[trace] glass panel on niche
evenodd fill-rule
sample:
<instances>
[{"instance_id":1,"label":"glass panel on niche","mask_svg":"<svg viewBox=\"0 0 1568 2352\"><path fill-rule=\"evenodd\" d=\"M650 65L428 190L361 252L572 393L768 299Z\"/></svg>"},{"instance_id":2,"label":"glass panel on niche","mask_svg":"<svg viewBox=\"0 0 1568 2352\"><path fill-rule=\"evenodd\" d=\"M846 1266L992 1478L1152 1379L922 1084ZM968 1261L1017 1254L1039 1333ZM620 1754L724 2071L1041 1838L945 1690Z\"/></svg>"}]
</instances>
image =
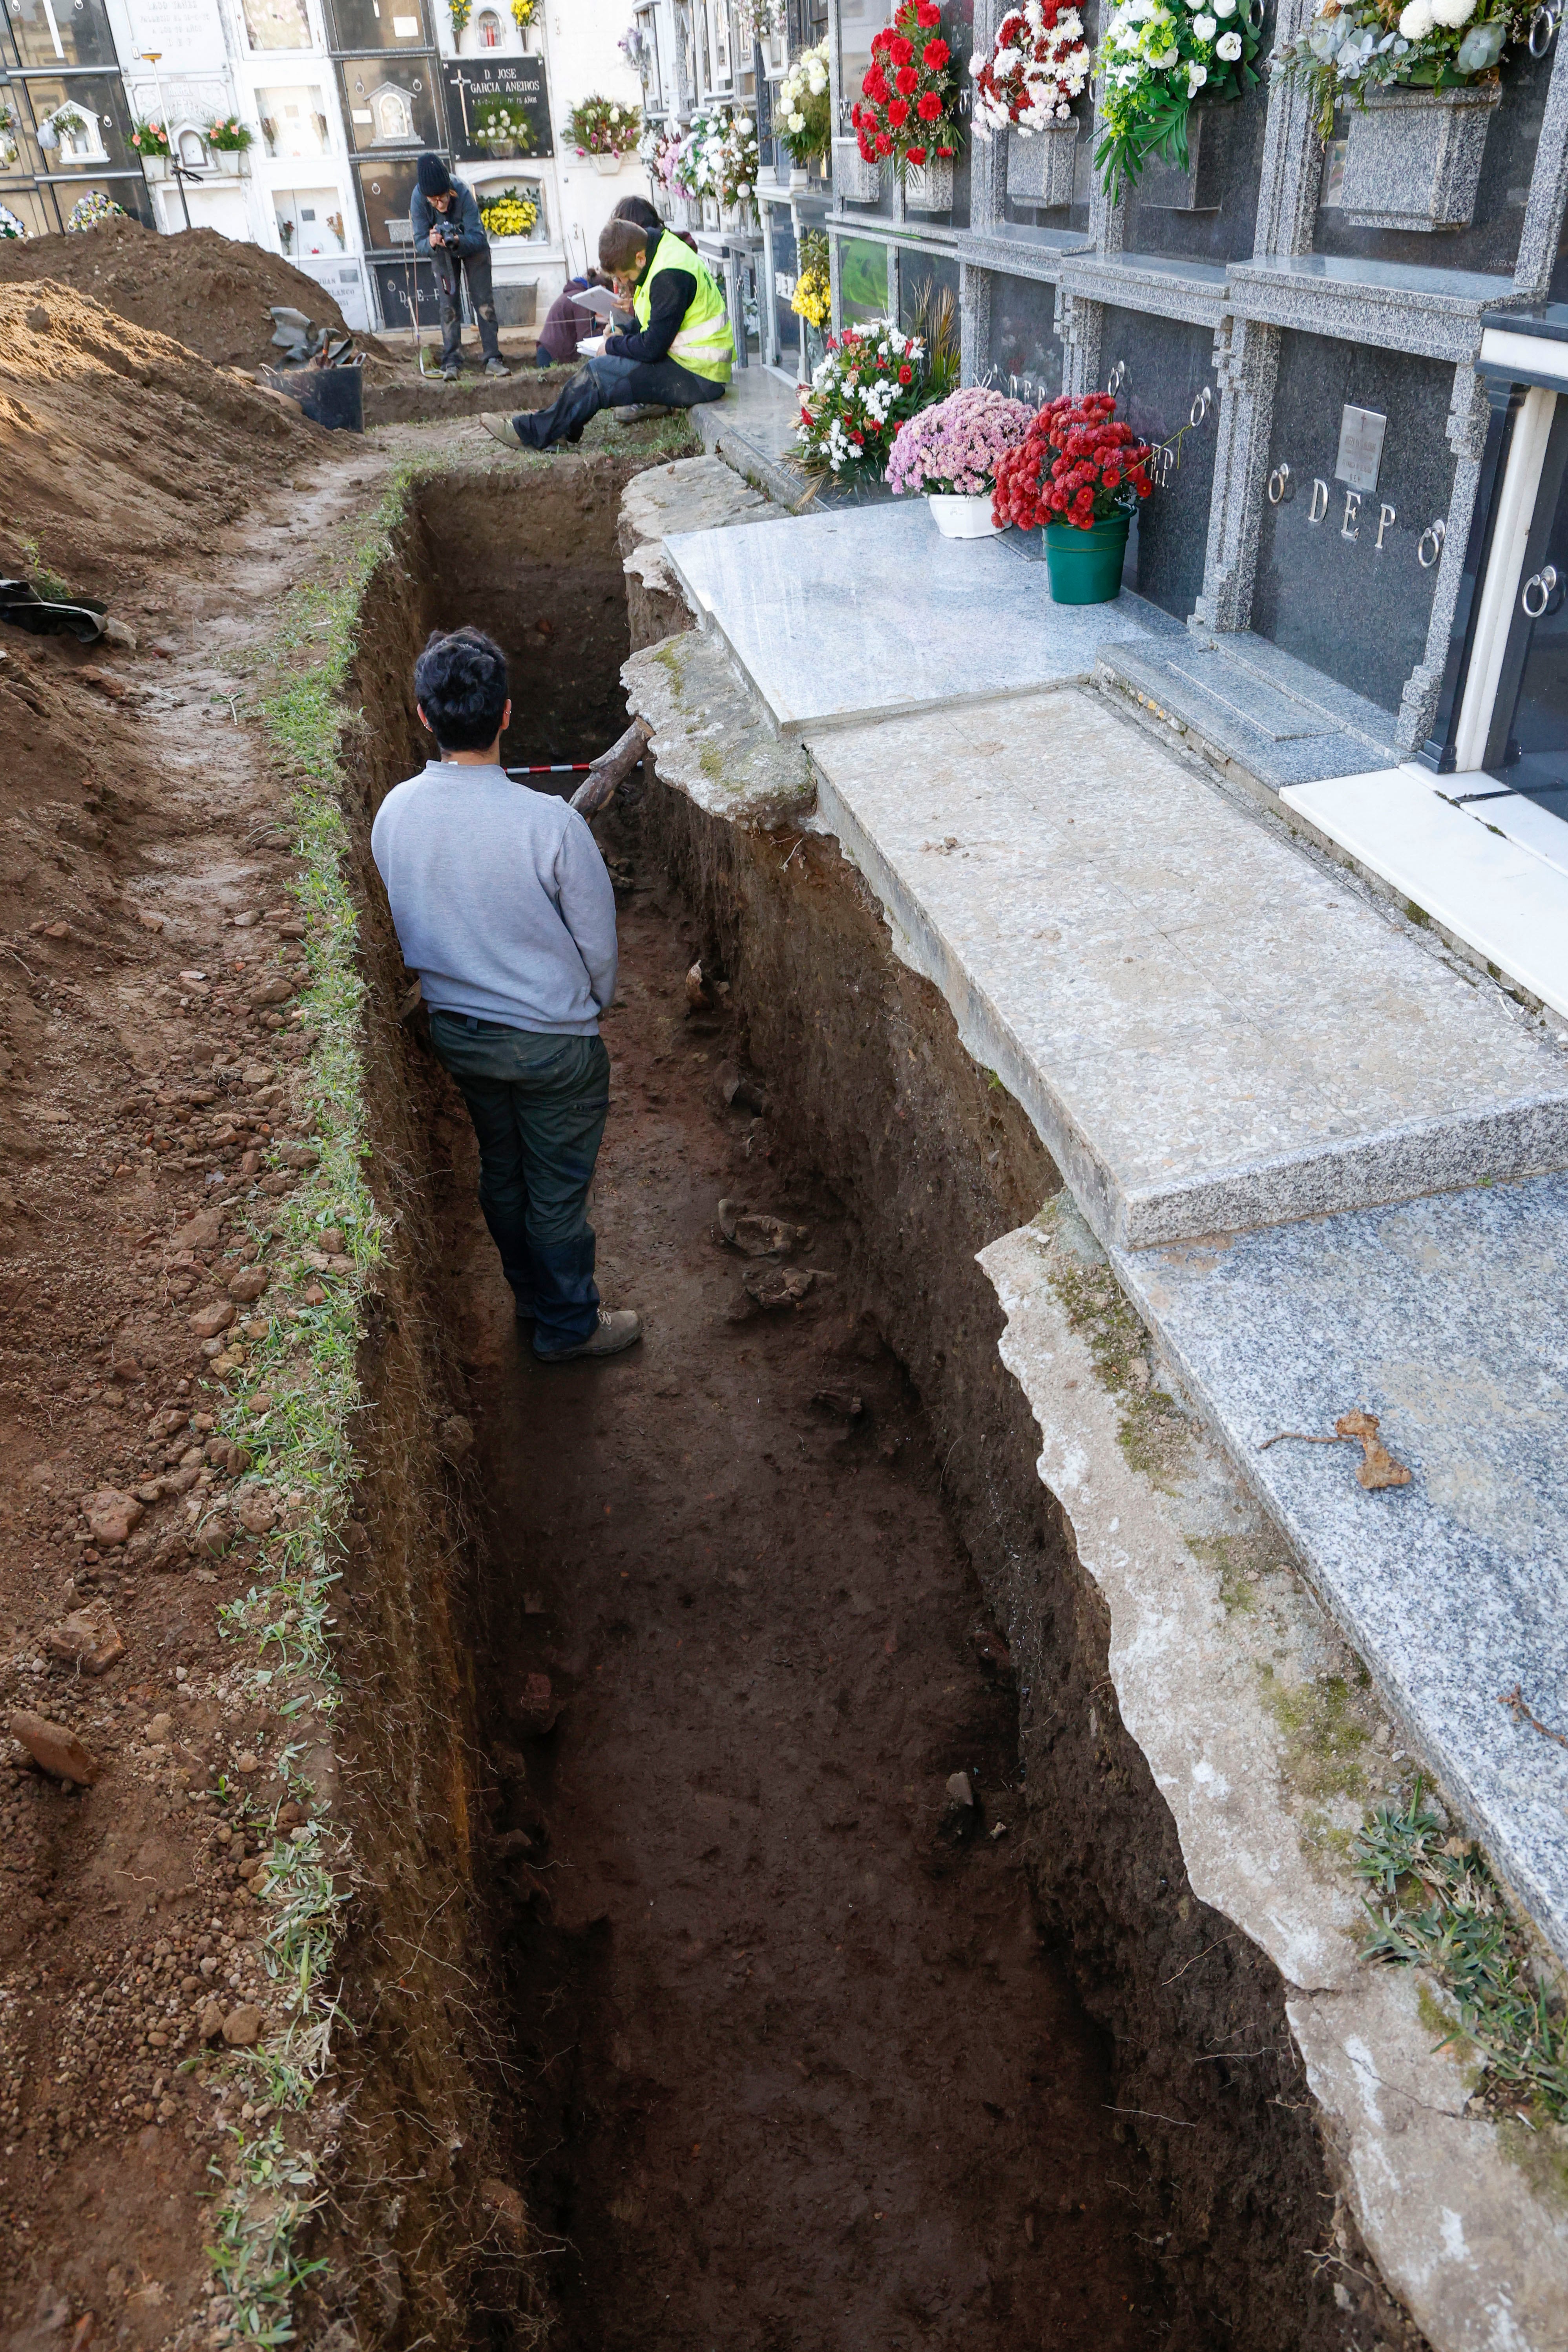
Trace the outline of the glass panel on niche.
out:
<instances>
[{"instance_id":1,"label":"glass panel on niche","mask_svg":"<svg viewBox=\"0 0 1568 2352\"><path fill-rule=\"evenodd\" d=\"M310 49L313 45L304 0L243 0L243 14L248 45L253 53L276 50Z\"/></svg>"},{"instance_id":2,"label":"glass panel on niche","mask_svg":"<svg viewBox=\"0 0 1568 2352\"><path fill-rule=\"evenodd\" d=\"M30 238L59 232L60 225L54 191L25 185L11 186L0 184L0 229L9 237L20 233Z\"/></svg>"},{"instance_id":3,"label":"glass panel on niche","mask_svg":"<svg viewBox=\"0 0 1568 2352\"><path fill-rule=\"evenodd\" d=\"M434 147L441 143L430 79L423 60L412 59L402 65L374 58L344 60L341 68L352 143L356 152L415 144Z\"/></svg>"},{"instance_id":4,"label":"glass panel on niche","mask_svg":"<svg viewBox=\"0 0 1568 2352\"><path fill-rule=\"evenodd\" d=\"M259 88L257 98L265 150L270 157L305 160L330 152L330 131L321 89L315 86Z\"/></svg>"},{"instance_id":5,"label":"glass panel on niche","mask_svg":"<svg viewBox=\"0 0 1568 2352\"><path fill-rule=\"evenodd\" d=\"M430 47L422 0L329 0L337 48L342 51Z\"/></svg>"},{"instance_id":6,"label":"glass panel on niche","mask_svg":"<svg viewBox=\"0 0 1568 2352\"><path fill-rule=\"evenodd\" d=\"M838 240L841 317L846 325L886 320L889 313L888 283L888 247L875 240L850 237Z\"/></svg>"},{"instance_id":7,"label":"glass panel on niche","mask_svg":"<svg viewBox=\"0 0 1568 2352\"><path fill-rule=\"evenodd\" d=\"M1326 156L1313 242L1316 252L1341 257L1363 258L1489 274L1512 276L1542 121L1553 54L1535 60L1522 43L1507 54L1500 68L1500 98L1488 122L1469 224L1435 229L1356 226L1344 207L1345 153L1352 130L1363 138L1379 136L1379 118L1376 110L1352 123L1349 109L1338 113Z\"/></svg>"},{"instance_id":8,"label":"glass panel on niche","mask_svg":"<svg viewBox=\"0 0 1568 2352\"><path fill-rule=\"evenodd\" d=\"M69 78L32 77L25 87L37 130L52 122L58 143L40 152L41 173L47 175L79 173L100 168L126 171L138 162L129 145L129 121L120 77L74 75Z\"/></svg>"},{"instance_id":9,"label":"glass panel on niche","mask_svg":"<svg viewBox=\"0 0 1568 2352\"><path fill-rule=\"evenodd\" d=\"M1062 387L1063 349L1054 331L1056 291L1055 285L996 273L991 279L990 330L987 357L989 381L1005 394L1039 406L1058 394Z\"/></svg>"},{"instance_id":10,"label":"glass panel on niche","mask_svg":"<svg viewBox=\"0 0 1568 2352\"><path fill-rule=\"evenodd\" d=\"M410 211L417 165L415 158L361 163L357 167L365 232L371 247L403 251L411 264L414 260Z\"/></svg>"},{"instance_id":11,"label":"glass panel on niche","mask_svg":"<svg viewBox=\"0 0 1568 2352\"><path fill-rule=\"evenodd\" d=\"M5 16L20 64L26 68L116 66L117 54L103 0L60 0L58 7L52 0L6 0Z\"/></svg>"},{"instance_id":12,"label":"glass panel on niche","mask_svg":"<svg viewBox=\"0 0 1568 2352\"><path fill-rule=\"evenodd\" d=\"M799 272L798 250L790 216L782 207L772 207L771 247L773 281L772 291L776 341L784 365L787 368L799 352L802 320L790 309Z\"/></svg>"},{"instance_id":13,"label":"glass panel on niche","mask_svg":"<svg viewBox=\"0 0 1568 2352\"><path fill-rule=\"evenodd\" d=\"M1119 415L1161 452L1153 497L1140 504L1130 540L1123 583L1180 619L1189 616L1202 590L1217 437L1218 401L1212 329L1107 306L1101 342L1101 385L1116 383Z\"/></svg>"},{"instance_id":14,"label":"glass panel on niche","mask_svg":"<svg viewBox=\"0 0 1568 2352\"><path fill-rule=\"evenodd\" d=\"M907 247L900 252L899 297L899 324L905 332L943 336L956 353L959 342L959 271L956 260Z\"/></svg>"},{"instance_id":15,"label":"glass panel on niche","mask_svg":"<svg viewBox=\"0 0 1568 2352\"><path fill-rule=\"evenodd\" d=\"M1425 653L1436 569L1421 559L1436 552L1426 527L1447 515L1456 460L1445 435L1456 372L1447 363L1289 331L1283 334L1251 622L1253 630L1388 710L1397 709L1405 681ZM1359 410L1359 457L1341 450L1347 406Z\"/></svg>"}]
</instances>

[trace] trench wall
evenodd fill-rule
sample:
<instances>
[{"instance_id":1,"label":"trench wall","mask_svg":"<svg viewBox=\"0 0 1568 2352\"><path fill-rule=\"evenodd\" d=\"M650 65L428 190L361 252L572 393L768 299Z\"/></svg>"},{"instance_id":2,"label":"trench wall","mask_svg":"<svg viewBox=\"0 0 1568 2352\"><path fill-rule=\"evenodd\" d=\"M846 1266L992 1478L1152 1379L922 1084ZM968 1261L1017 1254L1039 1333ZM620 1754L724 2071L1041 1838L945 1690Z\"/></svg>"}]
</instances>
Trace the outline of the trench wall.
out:
<instances>
[{"instance_id":1,"label":"trench wall","mask_svg":"<svg viewBox=\"0 0 1568 2352\"><path fill-rule=\"evenodd\" d=\"M1042 1907L1070 1951L1083 2000L1110 2039L1118 2106L1160 2219L1152 2255L1166 2279L1172 2344L1307 2352L1363 2340L1334 2293L1335 2273L1309 2252L1325 2245L1337 2204L1273 1963L1191 1893L1174 1825L1139 1748L1121 1725L1107 1663L1108 1620L1059 1509L1037 1475L1038 1433L1024 1396L997 1355L1004 1318L975 1252L1033 1217L1061 1180L1021 1108L964 1051L941 994L898 961L877 900L829 837L749 834L709 815L654 777L638 805L642 843L687 898L704 968L727 977L766 1088L769 1134L830 1183L858 1224L863 1308L909 1370L932 1423L953 1517L1015 1654L1028 1809L1028 1864ZM1375 2284L1373 2316L1388 2344L1421 2340ZM1219 2044L1249 2054L1245 2063L1209 2059Z\"/></svg>"}]
</instances>

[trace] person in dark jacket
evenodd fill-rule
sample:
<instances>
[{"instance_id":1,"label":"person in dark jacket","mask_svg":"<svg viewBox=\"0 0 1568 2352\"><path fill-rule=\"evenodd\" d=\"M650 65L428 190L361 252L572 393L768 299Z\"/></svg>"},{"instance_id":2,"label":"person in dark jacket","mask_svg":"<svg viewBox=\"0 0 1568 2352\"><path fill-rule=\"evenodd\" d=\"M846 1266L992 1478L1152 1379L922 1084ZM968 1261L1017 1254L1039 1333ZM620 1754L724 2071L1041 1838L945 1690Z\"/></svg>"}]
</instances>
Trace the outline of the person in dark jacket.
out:
<instances>
[{"instance_id":1,"label":"person in dark jacket","mask_svg":"<svg viewBox=\"0 0 1568 2352\"><path fill-rule=\"evenodd\" d=\"M579 342L586 336L595 336L602 331L601 322L594 312L573 299L592 285L608 289L612 282L603 271L592 270L584 277L572 278L551 307L541 332L535 357L535 365L569 364L576 359Z\"/></svg>"},{"instance_id":2,"label":"person in dark jacket","mask_svg":"<svg viewBox=\"0 0 1568 2352\"><path fill-rule=\"evenodd\" d=\"M510 372L500 358L489 244L473 194L465 183L454 182L440 157L427 153L419 158L410 217L416 252L432 259L437 281L443 338L441 373L446 381L456 381L461 366L460 276L466 276L469 298L477 318L486 376L507 377Z\"/></svg>"},{"instance_id":3,"label":"person in dark jacket","mask_svg":"<svg viewBox=\"0 0 1568 2352\"><path fill-rule=\"evenodd\" d=\"M599 257L624 299L629 296L635 327L605 337L603 353L591 356L552 406L531 414L487 415L482 421L493 437L514 448L545 449L563 441L578 442L587 422L603 407L638 404L686 408L722 398L734 363L734 346L723 294L699 255L668 232L654 233L627 219L611 219L600 235Z\"/></svg>"}]
</instances>

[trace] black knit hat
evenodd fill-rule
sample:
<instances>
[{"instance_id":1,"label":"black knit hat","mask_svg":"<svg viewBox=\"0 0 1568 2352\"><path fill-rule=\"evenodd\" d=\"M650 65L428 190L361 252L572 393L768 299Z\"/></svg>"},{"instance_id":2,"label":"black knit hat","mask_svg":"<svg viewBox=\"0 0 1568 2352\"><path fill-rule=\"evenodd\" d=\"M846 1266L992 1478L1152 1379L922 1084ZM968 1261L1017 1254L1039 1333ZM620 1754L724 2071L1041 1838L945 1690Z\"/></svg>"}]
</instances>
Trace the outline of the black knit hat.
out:
<instances>
[{"instance_id":1,"label":"black knit hat","mask_svg":"<svg viewBox=\"0 0 1568 2352\"><path fill-rule=\"evenodd\" d=\"M449 194L453 184L446 165L439 157L432 153L425 153L419 158L416 173L418 191L428 199Z\"/></svg>"}]
</instances>

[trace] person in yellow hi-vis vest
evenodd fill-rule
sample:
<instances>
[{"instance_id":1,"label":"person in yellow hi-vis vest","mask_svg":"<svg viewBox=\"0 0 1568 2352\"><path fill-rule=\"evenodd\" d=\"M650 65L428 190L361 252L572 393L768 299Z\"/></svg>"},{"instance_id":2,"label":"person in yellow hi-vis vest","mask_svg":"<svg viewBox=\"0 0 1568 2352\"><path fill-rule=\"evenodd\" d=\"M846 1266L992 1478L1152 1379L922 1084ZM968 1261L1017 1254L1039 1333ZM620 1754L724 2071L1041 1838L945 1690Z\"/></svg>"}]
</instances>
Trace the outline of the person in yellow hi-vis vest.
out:
<instances>
[{"instance_id":1,"label":"person in yellow hi-vis vest","mask_svg":"<svg viewBox=\"0 0 1568 2352\"><path fill-rule=\"evenodd\" d=\"M613 275L618 295L630 301L637 328L605 336L603 352L588 358L552 407L529 414L487 415L483 421L494 437L511 446L542 449L579 439L588 420L605 405L687 408L722 398L734 363L734 345L722 291L698 254L676 235L618 216L607 223L599 239L600 267Z\"/></svg>"}]
</instances>

